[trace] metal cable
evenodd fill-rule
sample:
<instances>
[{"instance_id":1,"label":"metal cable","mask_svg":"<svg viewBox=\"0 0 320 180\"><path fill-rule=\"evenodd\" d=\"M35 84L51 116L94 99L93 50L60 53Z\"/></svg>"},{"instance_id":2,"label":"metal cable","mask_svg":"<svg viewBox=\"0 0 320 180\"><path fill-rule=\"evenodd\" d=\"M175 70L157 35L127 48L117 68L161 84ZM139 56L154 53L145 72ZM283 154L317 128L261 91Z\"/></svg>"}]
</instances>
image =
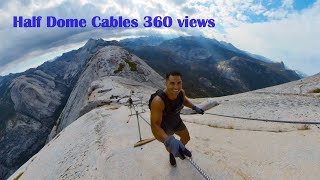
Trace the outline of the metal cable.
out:
<instances>
[{"instance_id":1,"label":"metal cable","mask_svg":"<svg viewBox=\"0 0 320 180\"><path fill-rule=\"evenodd\" d=\"M211 178L197 165L191 158L187 157L186 157L189 161L198 171L206 180L211 180Z\"/></svg>"},{"instance_id":2,"label":"metal cable","mask_svg":"<svg viewBox=\"0 0 320 180\"><path fill-rule=\"evenodd\" d=\"M234 116L222 115L218 114L210 113L205 112L204 114L206 114L225 117L235 118L249 120L259 121L272 122L285 123L300 124L304 124L319 125L320 123L320 122L309 122L293 121L289 121L273 120L268 120L264 119L252 118L240 117Z\"/></svg>"},{"instance_id":3,"label":"metal cable","mask_svg":"<svg viewBox=\"0 0 320 180\"><path fill-rule=\"evenodd\" d=\"M139 115L145 122L151 126L151 124L139 114Z\"/></svg>"}]
</instances>

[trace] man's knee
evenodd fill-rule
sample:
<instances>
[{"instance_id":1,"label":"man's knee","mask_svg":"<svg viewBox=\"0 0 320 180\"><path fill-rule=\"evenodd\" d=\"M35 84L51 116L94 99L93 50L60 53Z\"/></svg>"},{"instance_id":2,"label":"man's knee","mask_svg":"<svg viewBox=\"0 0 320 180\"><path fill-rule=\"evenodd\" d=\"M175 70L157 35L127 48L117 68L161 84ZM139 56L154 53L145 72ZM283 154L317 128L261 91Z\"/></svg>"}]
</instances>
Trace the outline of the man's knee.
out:
<instances>
[{"instance_id":1,"label":"man's knee","mask_svg":"<svg viewBox=\"0 0 320 180\"><path fill-rule=\"evenodd\" d=\"M181 134L180 138L182 139L180 139L181 141L184 145L187 144L190 139L189 133L187 132L182 134Z\"/></svg>"},{"instance_id":2,"label":"man's knee","mask_svg":"<svg viewBox=\"0 0 320 180\"><path fill-rule=\"evenodd\" d=\"M187 141L187 143L190 139L189 133L187 133L184 137L185 141Z\"/></svg>"}]
</instances>

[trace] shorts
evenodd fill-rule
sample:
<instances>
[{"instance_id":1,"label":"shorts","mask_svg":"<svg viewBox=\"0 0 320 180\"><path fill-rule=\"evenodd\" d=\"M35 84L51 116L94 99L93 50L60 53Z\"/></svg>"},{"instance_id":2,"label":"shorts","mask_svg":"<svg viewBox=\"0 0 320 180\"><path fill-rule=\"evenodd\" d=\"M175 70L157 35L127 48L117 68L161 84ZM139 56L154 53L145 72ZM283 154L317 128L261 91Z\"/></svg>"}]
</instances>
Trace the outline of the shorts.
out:
<instances>
[{"instance_id":1,"label":"shorts","mask_svg":"<svg viewBox=\"0 0 320 180\"><path fill-rule=\"evenodd\" d=\"M182 120L181 120L177 126L173 128L169 127L162 127L163 131L164 130L167 135L173 135L175 132L180 131L187 129L185 125Z\"/></svg>"}]
</instances>

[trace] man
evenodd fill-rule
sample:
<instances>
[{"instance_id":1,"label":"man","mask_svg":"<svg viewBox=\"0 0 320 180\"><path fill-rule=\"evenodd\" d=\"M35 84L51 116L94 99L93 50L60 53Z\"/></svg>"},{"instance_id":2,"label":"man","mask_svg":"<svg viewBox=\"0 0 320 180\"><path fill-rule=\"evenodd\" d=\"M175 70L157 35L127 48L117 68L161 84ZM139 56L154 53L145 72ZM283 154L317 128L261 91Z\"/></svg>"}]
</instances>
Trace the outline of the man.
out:
<instances>
[{"instance_id":1,"label":"man","mask_svg":"<svg viewBox=\"0 0 320 180\"><path fill-rule=\"evenodd\" d=\"M183 105L193 109L199 114L203 114L204 110L192 104L186 96L185 92L182 88L182 74L176 71L172 71L166 75L166 88L164 91L160 90L157 91L157 95L153 98L150 104L151 114L151 126L152 132L156 139L163 143L170 154L170 163L172 166L176 166L176 162L175 157L180 157L181 159L185 159L185 155L191 158L191 152L184 146L189 142L190 138L188 130L182 120L181 121L180 112L183 107ZM174 139L176 138L172 135L175 134L179 136L180 140Z\"/></svg>"}]
</instances>

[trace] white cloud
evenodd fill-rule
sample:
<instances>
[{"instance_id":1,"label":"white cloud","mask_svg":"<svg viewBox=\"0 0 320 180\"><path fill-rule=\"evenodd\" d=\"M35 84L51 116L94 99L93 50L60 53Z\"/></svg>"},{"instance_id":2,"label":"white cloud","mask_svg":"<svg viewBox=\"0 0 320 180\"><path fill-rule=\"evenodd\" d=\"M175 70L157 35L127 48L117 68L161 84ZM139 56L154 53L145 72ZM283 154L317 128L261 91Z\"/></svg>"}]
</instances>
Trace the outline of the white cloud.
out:
<instances>
[{"instance_id":1,"label":"white cloud","mask_svg":"<svg viewBox=\"0 0 320 180\"><path fill-rule=\"evenodd\" d=\"M228 40L235 44L235 45L253 53L257 53L278 61L284 61L290 68L301 70L310 75L319 72L319 66L315 66L315 64L319 65L319 61L320 53L318 49L318 43L317 37L320 33L320 6L318 2L312 9L306 10L300 13L291 14L288 18L284 19L261 23L253 23L255 24L244 23L235 28L230 28L226 29Z\"/></svg>"},{"instance_id":2,"label":"white cloud","mask_svg":"<svg viewBox=\"0 0 320 180\"><path fill-rule=\"evenodd\" d=\"M266 11L267 11L265 7L263 6L261 5L263 4L253 4L255 5L251 5L249 8L254 14L259 15Z\"/></svg>"},{"instance_id":3,"label":"white cloud","mask_svg":"<svg viewBox=\"0 0 320 180\"><path fill-rule=\"evenodd\" d=\"M276 10L272 10L264 12L263 15L273 20L280 19L282 19L288 16L289 15L289 11L285 9L278 9Z\"/></svg>"},{"instance_id":4,"label":"white cloud","mask_svg":"<svg viewBox=\"0 0 320 180\"><path fill-rule=\"evenodd\" d=\"M293 8L293 6L294 0L282 0L282 7L287 8Z\"/></svg>"},{"instance_id":5,"label":"white cloud","mask_svg":"<svg viewBox=\"0 0 320 180\"><path fill-rule=\"evenodd\" d=\"M14 61L10 63L0 67L0 75L5 75L10 73L21 72L26 70L27 69L36 67L40 65L45 61L54 59L55 57L60 56L64 53L72 50L76 48L79 48L84 45L84 41L80 43L74 44L69 44L65 46L61 47L56 47L48 49L44 51L34 51L25 55L24 57L17 59Z\"/></svg>"}]
</instances>

